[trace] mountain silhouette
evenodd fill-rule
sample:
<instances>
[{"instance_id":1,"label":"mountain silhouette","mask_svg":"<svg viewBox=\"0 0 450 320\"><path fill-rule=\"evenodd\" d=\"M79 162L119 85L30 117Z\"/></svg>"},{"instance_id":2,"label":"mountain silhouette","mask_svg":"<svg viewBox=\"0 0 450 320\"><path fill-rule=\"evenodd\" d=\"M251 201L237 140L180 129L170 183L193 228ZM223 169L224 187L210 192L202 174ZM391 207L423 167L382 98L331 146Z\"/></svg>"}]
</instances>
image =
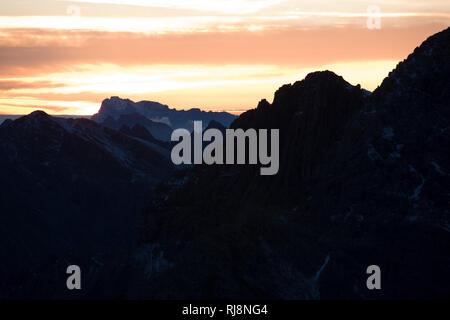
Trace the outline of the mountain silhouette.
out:
<instances>
[{"instance_id":1,"label":"mountain silhouette","mask_svg":"<svg viewBox=\"0 0 450 320\"><path fill-rule=\"evenodd\" d=\"M92 117L94 121L115 129L120 129L123 125L132 126L138 124L144 126L156 138L163 141L170 141L170 136L173 130L179 128L184 128L190 131L193 131L193 121L202 121L206 124L213 120L219 122L225 127L229 127L232 121L236 119L236 116L225 112L206 112L199 109L181 110L171 109L167 106L156 102L146 101L134 102L128 99L121 99L118 97L112 97L104 100L98 113Z\"/></svg>"},{"instance_id":2,"label":"mountain silhouette","mask_svg":"<svg viewBox=\"0 0 450 320\"><path fill-rule=\"evenodd\" d=\"M0 127L0 210L1 214L0 237L2 244L0 274L0 297L48 297L55 293L58 281L64 283L64 264L71 260L83 263L86 268L95 264L91 258L122 250L130 246L138 212L144 205L154 186L173 169L167 155L159 151L154 145L107 128L87 119L65 119L52 117L41 111L37 111ZM53 276L58 268L62 268L59 277Z\"/></svg>"},{"instance_id":3,"label":"mountain silhouette","mask_svg":"<svg viewBox=\"0 0 450 320\"><path fill-rule=\"evenodd\" d=\"M429 38L394 69L373 93L351 84L331 71L312 72L300 81L282 86L275 93L272 103L262 99L256 108L237 117L224 113L203 112L197 109L178 111L155 102L135 102L114 97L105 100L93 120L56 118L39 111L1 125L0 131L0 239L3 243L0 255L0 298L67 298L64 269L70 264L80 264L86 277L82 292L70 298L205 299L388 299L444 298L448 296L450 259L449 208L450 178L450 28ZM261 176L259 165L203 165L172 167L170 160L171 143L164 138L170 128L191 129L194 120L202 120L209 128L280 129L280 162L278 175ZM379 265L382 273L382 290L369 291L366 286L369 265Z\"/></svg>"},{"instance_id":4,"label":"mountain silhouette","mask_svg":"<svg viewBox=\"0 0 450 320\"><path fill-rule=\"evenodd\" d=\"M446 297L450 283L448 274L450 241L449 228L450 161L449 156L450 138L448 130L450 126L450 28L428 39L405 60L398 65L372 94L348 83L341 77L329 71L311 73L304 80L279 88L272 103L262 100L256 109L244 113L231 124L231 128L280 128L280 170L276 176L260 176L258 166L199 166L176 174L172 179L158 187L157 195L142 217L141 237L134 253L139 256L149 251L164 258L165 267L149 274L142 271L142 265L134 263L140 282L129 285L136 296L163 299L212 298L251 298L274 299L347 298L366 299ZM366 268L374 264L379 265L384 275L383 290L368 291L366 287Z\"/></svg>"}]
</instances>

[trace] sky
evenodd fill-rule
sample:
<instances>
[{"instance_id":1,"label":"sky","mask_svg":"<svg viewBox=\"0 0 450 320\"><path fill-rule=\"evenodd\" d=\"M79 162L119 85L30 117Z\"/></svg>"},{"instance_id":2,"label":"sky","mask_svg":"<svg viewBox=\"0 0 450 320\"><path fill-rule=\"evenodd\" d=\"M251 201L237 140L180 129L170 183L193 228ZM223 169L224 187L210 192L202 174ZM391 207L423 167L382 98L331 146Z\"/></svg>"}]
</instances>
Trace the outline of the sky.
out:
<instances>
[{"instance_id":1,"label":"sky","mask_svg":"<svg viewBox=\"0 0 450 320\"><path fill-rule=\"evenodd\" d=\"M450 25L450 2L446 0L376 0L368 1L346 0L337 1L319 0L312 1L294 0L0 0L0 114L27 114L38 108L52 114L90 115L97 112L103 99L112 96L141 100L157 101L179 109L197 108L238 113L255 107L261 99L273 100L274 93L281 85L301 80L310 72L321 70L332 70L354 85L359 84L370 91L374 90L393 68L428 37Z\"/></svg>"}]
</instances>

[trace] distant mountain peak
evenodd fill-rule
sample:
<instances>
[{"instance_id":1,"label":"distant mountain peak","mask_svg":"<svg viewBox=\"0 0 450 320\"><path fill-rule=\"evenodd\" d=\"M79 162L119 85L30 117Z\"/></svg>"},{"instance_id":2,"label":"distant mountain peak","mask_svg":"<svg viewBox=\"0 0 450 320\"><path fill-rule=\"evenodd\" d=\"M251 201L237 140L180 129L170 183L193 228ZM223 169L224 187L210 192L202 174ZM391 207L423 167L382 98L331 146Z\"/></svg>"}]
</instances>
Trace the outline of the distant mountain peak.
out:
<instances>
[{"instance_id":1,"label":"distant mountain peak","mask_svg":"<svg viewBox=\"0 0 450 320\"><path fill-rule=\"evenodd\" d=\"M50 116L44 111L40 110L39 110L37 110L32 112L26 117L33 118L46 118Z\"/></svg>"},{"instance_id":2,"label":"distant mountain peak","mask_svg":"<svg viewBox=\"0 0 450 320\"><path fill-rule=\"evenodd\" d=\"M336 98L336 94L339 92L348 91L359 94L361 93L361 89L360 85L353 86L342 77L330 71L326 70L327 71L321 71L310 73L303 80L295 82L294 84L286 84L279 88L275 93L273 105L285 105L287 104L294 105L299 103L295 102L299 99L301 100L308 96L312 99L320 101L330 98ZM263 105L267 105L267 101L265 104L262 100Z\"/></svg>"},{"instance_id":3,"label":"distant mountain peak","mask_svg":"<svg viewBox=\"0 0 450 320\"><path fill-rule=\"evenodd\" d=\"M193 131L193 121L203 121L205 125L210 123L210 121L216 121L224 127L229 127L232 122L238 117L226 112L203 111L197 108L182 110L172 109L167 106L157 102L147 101L134 102L129 99L124 99L115 96L104 100L98 113L91 118L93 120L104 125L115 129L119 129L124 125L131 127L138 123L144 126L155 138L165 141L169 141L172 129L183 128Z\"/></svg>"},{"instance_id":4,"label":"distant mountain peak","mask_svg":"<svg viewBox=\"0 0 450 320\"><path fill-rule=\"evenodd\" d=\"M24 127L37 127L46 126L59 127L59 124L55 121L53 121L57 118L54 118L49 115L45 112L41 110L37 110L10 123L10 125L12 125Z\"/></svg>"},{"instance_id":5,"label":"distant mountain peak","mask_svg":"<svg viewBox=\"0 0 450 320\"><path fill-rule=\"evenodd\" d=\"M323 81L327 80L338 81L344 81L346 82L343 77L338 75L332 71L328 70L323 70L325 71L318 71L309 73L305 78L304 81Z\"/></svg>"}]
</instances>

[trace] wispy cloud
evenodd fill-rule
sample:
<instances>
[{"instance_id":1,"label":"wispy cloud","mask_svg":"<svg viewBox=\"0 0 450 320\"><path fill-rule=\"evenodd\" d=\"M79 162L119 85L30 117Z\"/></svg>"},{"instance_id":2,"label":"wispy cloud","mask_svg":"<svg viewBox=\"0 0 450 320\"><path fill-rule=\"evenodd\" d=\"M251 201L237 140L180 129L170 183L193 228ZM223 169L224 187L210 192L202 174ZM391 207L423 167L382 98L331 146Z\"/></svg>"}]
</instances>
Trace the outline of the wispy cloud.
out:
<instances>
[{"instance_id":1,"label":"wispy cloud","mask_svg":"<svg viewBox=\"0 0 450 320\"><path fill-rule=\"evenodd\" d=\"M62 83L57 83L50 81L45 80L43 81L39 80L37 81L25 79L26 80L17 80L13 79L3 80L0 79L0 91L20 90L23 89L36 89L43 90L41 89L60 88L67 85Z\"/></svg>"},{"instance_id":2,"label":"wispy cloud","mask_svg":"<svg viewBox=\"0 0 450 320\"><path fill-rule=\"evenodd\" d=\"M210 30L212 26L224 24L239 24L244 22L243 18L235 17L223 17L209 16L187 17L143 18L123 18L91 17L47 16L12 16L8 17L0 17L0 28L4 29L19 28L35 28L46 29L69 30L87 30L117 32L135 32L161 34L169 32L176 33L199 32L204 32Z\"/></svg>"},{"instance_id":3,"label":"wispy cloud","mask_svg":"<svg viewBox=\"0 0 450 320\"><path fill-rule=\"evenodd\" d=\"M85 3L104 4L129 5L147 7L155 7L179 9L191 9L199 11L240 14L256 13L262 9L268 8L283 2L285 0L71 0L71 2Z\"/></svg>"},{"instance_id":4,"label":"wispy cloud","mask_svg":"<svg viewBox=\"0 0 450 320\"><path fill-rule=\"evenodd\" d=\"M0 114L26 114L34 110L40 109L55 114L94 114L98 109L98 103L91 103L76 101L63 101L51 100L47 101L42 99L38 99L29 97L19 97L9 98L0 97Z\"/></svg>"},{"instance_id":5,"label":"wispy cloud","mask_svg":"<svg viewBox=\"0 0 450 320\"><path fill-rule=\"evenodd\" d=\"M295 10L293 11L287 11L286 14L288 16L311 17L325 17L348 18L365 18L369 17L392 18L398 18L419 17L442 18L450 18L450 12L446 13L447 12L381 12L377 13L369 12L350 12L328 11L307 11Z\"/></svg>"},{"instance_id":6,"label":"wispy cloud","mask_svg":"<svg viewBox=\"0 0 450 320\"><path fill-rule=\"evenodd\" d=\"M367 12L314 11L307 11L293 10L271 15L254 15L250 16L242 15L210 15L163 17L113 17L29 16L0 16L0 38L2 30L13 29L39 29L100 31L113 32L128 32L154 34L178 33L177 34L216 32L257 31L279 29L285 27L339 26L346 25L364 27L368 17L375 16L384 19L384 25L422 25L431 21L445 25L450 22L450 13L442 12L383 12L374 15Z\"/></svg>"},{"instance_id":7,"label":"wispy cloud","mask_svg":"<svg viewBox=\"0 0 450 320\"><path fill-rule=\"evenodd\" d=\"M402 59L428 36L443 29L442 25L431 24L423 26L384 28L375 32L359 27L347 27L281 28L270 30L256 31L216 32L193 34L184 34L148 35L144 34L70 30L14 29L4 30L0 36L0 66L3 76L18 76L22 74L53 73L57 70L61 72L73 71L74 66L86 64L107 64L127 67L151 65L222 65L226 64L279 65L287 65L295 67L314 66L340 62Z\"/></svg>"}]
</instances>

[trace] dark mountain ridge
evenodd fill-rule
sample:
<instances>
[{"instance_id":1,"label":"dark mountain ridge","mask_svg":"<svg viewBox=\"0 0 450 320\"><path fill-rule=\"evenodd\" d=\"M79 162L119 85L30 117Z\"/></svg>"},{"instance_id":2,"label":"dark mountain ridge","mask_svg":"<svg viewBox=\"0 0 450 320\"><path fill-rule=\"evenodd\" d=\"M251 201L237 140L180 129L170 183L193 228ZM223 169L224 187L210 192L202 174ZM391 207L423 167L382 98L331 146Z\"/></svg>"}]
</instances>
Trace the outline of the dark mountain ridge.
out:
<instances>
[{"instance_id":1,"label":"dark mountain ridge","mask_svg":"<svg viewBox=\"0 0 450 320\"><path fill-rule=\"evenodd\" d=\"M329 71L311 73L304 80L282 87L276 92L272 103L262 100L256 109L244 113L231 124L232 128L280 128L280 170L276 176L261 176L257 165L213 166L200 165L176 170L165 180L171 169L166 147L144 124L128 122L114 130L88 120L62 120L37 112L0 127L0 192L0 236L5 248L2 252L0 270L0 297L53 297L185 299L392 299L448 297L450 285L449 269L450 145L450 28L429 38L392 72L372 94L348 83L341 77ZM105 111L112 104L113 122L124 116L142 115L148 119L183 126L193 119L182 117L175 121L167 115L168 107L150 102L138 102L113 98L105 102ZM88 275L81 295L67 293L64 267L73 262L79 263ZM382 291L368 291L366 285L366 267L379 264L382 274ZM210 127L224 130L223 122L208 122ZM138 218L139 204L152 200ZM101 111L95 121L103 122L108 116ZM165 181L153 191L152 187L161 180Z\"/></svg>"},{"instance_id":2,"label":"dark mountain ridge","mask_svg":"<svg viewBox=\"0 0 450 320\"><path fill-rule=\"evenodd\" d=\"M147 197L158 182L166 177L172 169L168 158L145 143L86 119L70 119L54 118L41 111L37 111L0 127L0 237L2 244L0 274L0 297L13 297L42 298L64 293L65 273L64 264L70 261L78 261L87 271L97 265L93 260L103 255L125 250L131 245L137 214L147 201Z\"/></svg>"},{"instance_id":3,"label":"dark mountain ridge","mask_svg":"<svg viewBox=\"0 0 450 320\"><path fill-rule=\"evenodd\" d=\"M163 252L166 268L142 277L128 287L133 296L159 298L261 298L284 299L315 298L426 298L448 296L450 279L448 275L450 240L449 229L450 171L449 165L450 89L450 28L429 38L392 72L372 94L368 95L358 86L351 86L345 80L329 71L312 73L303 80L280 88L276 93L272 105L263 99L256 109L243 114L231 124L232 128L280 128L280 172L275 176L260 176L257 166L198 166L184 173L180 172L157 190L159 194L143 216L139 252L151 249L153 255ZM366 287L366 268L373 264L379 265L383 273L383 291L369 291Z\"/></svg>"}]
</instances>

